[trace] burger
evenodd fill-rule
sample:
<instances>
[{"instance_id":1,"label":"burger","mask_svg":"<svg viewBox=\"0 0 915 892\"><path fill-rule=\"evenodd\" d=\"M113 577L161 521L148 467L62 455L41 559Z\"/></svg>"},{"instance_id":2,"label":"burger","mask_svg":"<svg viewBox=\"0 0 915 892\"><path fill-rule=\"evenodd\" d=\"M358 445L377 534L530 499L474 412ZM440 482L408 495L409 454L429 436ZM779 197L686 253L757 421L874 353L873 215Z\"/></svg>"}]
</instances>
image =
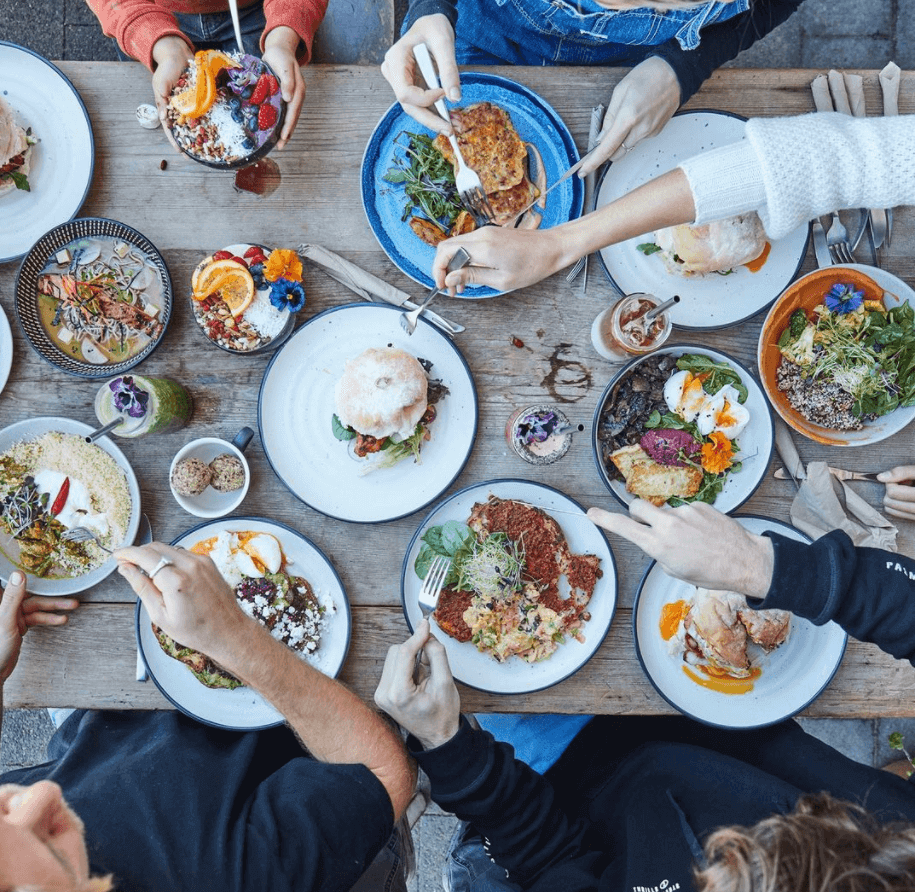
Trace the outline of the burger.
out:
<instances>
[{"instance_id":1,"label":"burger","mask_svg":"<svg viewBox=\"0 0 915 892\"><path fill-rule=\"evenodd\" d=\"M14 112L5 100L0 96L0 196L14 189L30 192L29 178L31 148L35 141L31 134L16 123Z\"/></svg>"},{"instance_id":2,"label":"burger","mask_svg":"<svg viewBox=\"0 0 915 892\"><path fill-rule=\"evenodd\" d=\"M364 459L375 453L384 453L375 464L376 467L388 467L411 455L418 461L423 442L430 438L428 427L437 415L433 403L448 391L439 381L430 381L422 363L411 354L398 348L370 348L345 363L344 372L335 387L335 412L332 423L334 436L339 440L354 441L352 449L357 458Z\"/></svg>"},{"instance_id":3,"label":"burger","mask_svg":"<svg viewBox=\"0 0 915 892\"><path fill-rule=\"evenodd\" d=\"M705 274L715 272L726 273L743 264L748 263L760 257L766 247L766 234L760 219L755 211L697 226L684 224L655 231L655 243L649 246L638 246L647 253L659 252L671 273L685 276Z\"/></svg>"}]
</instances>

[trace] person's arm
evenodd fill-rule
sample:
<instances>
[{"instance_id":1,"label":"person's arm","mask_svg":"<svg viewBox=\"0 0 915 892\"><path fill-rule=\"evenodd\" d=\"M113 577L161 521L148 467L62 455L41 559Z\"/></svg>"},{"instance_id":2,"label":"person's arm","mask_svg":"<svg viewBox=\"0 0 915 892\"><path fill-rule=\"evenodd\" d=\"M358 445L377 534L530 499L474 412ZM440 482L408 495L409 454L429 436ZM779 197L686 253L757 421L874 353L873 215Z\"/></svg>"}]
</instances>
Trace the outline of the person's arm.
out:
<instances>
[{"instance_id":1,"label":"person's arm","mask_svg":"<svg viewBox=\"0 0 915 892\"><path fill-rule=\"evenodd\" d=\"M668 574L708 589L736 591L757 600L756 609L786 609L819 625L834 621L858 640L872 642L895 657L915 662L915 559L873 548L855 547L844 531L834 531L809 544L770 532L761 536L748 533L738 522L700 502L665 510L637 498L630 506L628 516L591 507L587 516L596 524L631 541L657 560Z\"/></svg>"},{"instance_id":2,"label":"person's arm","mask_svg":"<svg viewBox=\"0 0 915 892\"><path fill-rule=\"evenodd\" d=\"M433 800L462 819L469 821L482 834L487 852L506 872L510 880L528 887L541 882L544 889L558 889L553 870L561 871L563 892L594 888L596 855L588 850L585 823L570 820L556 803L555 791L543 777L515 758L510 745L496 742L488 732L472 729L460 716L460 703L443 644L431 635L428 621L423 621L407 642L390 647L375 696L376 703L411 733L407 746L431 779ZM428 662L428 673L418 681L414 679L414 666L421 651Z\"/></svg>"},{"instance_id":3,"label":"person's arm","mask_svg":"<svg viewBox=\"0 0 915 892\"><path fill-rule=\"evenodd\" d=\"M402 743L382 719L346 688L303 661L243 611L212 561L207 557L153 542L149 546L121 548L116 554L120 571L146 606L153 622L182 644L202 652L269 700L281 713L313 757L327 763L364 764L382 784L390 797L395 820L401 816L412 795L415 777ZM146 574L165 556L173 563L156 573L153 581Z\"/></svg>"},{"instance_id":4,"label":"person's arm","mask_svg":"<svg viewBox=\"0 0 915 892\"><path fill-rule=\"evenodd\" d=\"M702 29L699 46L689 50L683 49L675 38L661 44L651 52L651 57L664 59L674 71L680 86L680 104L685 103L711 74L725 62L734 58L791 16L804 0L753 0L748 11L724 21Z\"/></svg>"},{"instance_id":5,"label":"person's arm","mask_svg":"<svg viewBox=\"0 0 915 892\"><path fill-rule=\"evenodd\" d=\"M578 258L605 246L663 227L692 221L694 214L693 200L687 179L679 169L674 169L630 192L600 209L568 223L542 230L523 230L486 227L442 242L437 249L432 272L438 286L456 290L459 294L467 284L487 285L498 290L512 290L532 284L575 262ZM462 246L471 255L471 265L447 274L447 266L453 255Z\"/></svg>"},{"instance_id":6,"label":"person's arm","mask_svg":"<svg viewBox=\"0 0 915 892\"><path fill-rule=\"evenodd\" d=\"M2 723L3 705L3 686L17 665L23 639L30 627L37 626L58 626L67 623L69 612L75 610L79 602L71 598L51 598L43 596L28 596L24 575L19 571L12 571L9 581L0 598L0 723Z\"/></svg>"},{"instance_id":7,"label":"person's arm","mask_svg":"<svg viewBox=\"0 0 915 892\"><path fill-rule=\"evenodd\" d=\"M152 71L156 68L153 49L157 41L166 36L173 36L183 41L193 49L182 32L174 16L153 0L85 0L98 19L106 36L114 38L125 53L139 61Z\"/></svg>"}]
</instances>

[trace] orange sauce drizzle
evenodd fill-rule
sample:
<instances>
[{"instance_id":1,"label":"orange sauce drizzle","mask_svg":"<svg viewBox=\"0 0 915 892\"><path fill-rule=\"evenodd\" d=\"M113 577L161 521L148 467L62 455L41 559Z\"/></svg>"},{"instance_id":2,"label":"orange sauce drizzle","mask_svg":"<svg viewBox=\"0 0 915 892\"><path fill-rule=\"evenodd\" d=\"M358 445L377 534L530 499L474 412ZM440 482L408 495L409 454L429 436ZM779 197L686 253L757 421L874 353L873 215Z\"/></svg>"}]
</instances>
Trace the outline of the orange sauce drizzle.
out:
<instances>
[{"instance_id":1,"label":"orange sauce drizzle","mask_svg":"<svg viewBox=\"0 0 915 892\"><path fill-rule=\"evenodd\" d=\"M674 601L663 605L659 623L659 627L662 638L666 641L673 637L676 633L680 623L685 617L689 609L689 605L687 601L683 600Z\"/></svg>"},{"instance_id":2,"label":"orange sauce drizzle","mask_svg":"<svg viewBox=\"0 0 915 892\"><path fill-rule=\"evenodd\" d=\"M761 254L755 259L744 264L744 266L754 273L760 270L767 260L771 250L771 244L767 241Z\"/></svg>"},{"instance_id":3,"label":"orange sauce drizzle","mask_svg":"<svg viewBox=\"0 0 915 892\"><path fill-rule=\"evenodd\" d=\"M693 681L699 685L718 692L729 695L746 693L752 690L755 682L761 676L761 668L754 668L750 670L750 677L737 679L724 674L717 673L713 668L705 666L696 667L701 674L698 674L685 664L682 668L685 674Z\"/></svg>"}]
</instances>

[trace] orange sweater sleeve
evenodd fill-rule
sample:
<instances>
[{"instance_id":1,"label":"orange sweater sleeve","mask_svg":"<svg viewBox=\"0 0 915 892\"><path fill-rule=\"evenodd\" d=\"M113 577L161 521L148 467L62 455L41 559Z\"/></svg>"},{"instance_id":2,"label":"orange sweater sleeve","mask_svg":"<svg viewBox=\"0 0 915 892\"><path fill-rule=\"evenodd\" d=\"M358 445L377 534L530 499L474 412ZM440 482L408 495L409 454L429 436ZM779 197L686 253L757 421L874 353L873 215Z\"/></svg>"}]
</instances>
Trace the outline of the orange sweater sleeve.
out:
<instances>
[{"instance_id":1,"label":"orange sweater sleeve","mask_svg":"<svg viewBox=\"0 0 915 892\"><path fill-rule=\"evenodd\" d=\"M311 58L314 35L326 12L328 0L264 0L264 8L266 23L264 34L261 40L261 51L264 47L264 39L269 31L280 26L288 26L298 34L302 42L297 57L300 65L306 64Z\"/></svg>"},{"instance_id":2,"label":"orange sweater sleeve","mask_svg":"<svg viewBox=\"0 0 915 892\"><path fill-rule=\"evenodd\" d=\"M124 52L142 63L151 70L155 69L152 54L153 47L160 38L173 35L183 38L193 50L193 45L181 31L174 16L167 10L152 0L85 0L99 20L105 34L115 39Z\"/></svg>"}]
</instances>

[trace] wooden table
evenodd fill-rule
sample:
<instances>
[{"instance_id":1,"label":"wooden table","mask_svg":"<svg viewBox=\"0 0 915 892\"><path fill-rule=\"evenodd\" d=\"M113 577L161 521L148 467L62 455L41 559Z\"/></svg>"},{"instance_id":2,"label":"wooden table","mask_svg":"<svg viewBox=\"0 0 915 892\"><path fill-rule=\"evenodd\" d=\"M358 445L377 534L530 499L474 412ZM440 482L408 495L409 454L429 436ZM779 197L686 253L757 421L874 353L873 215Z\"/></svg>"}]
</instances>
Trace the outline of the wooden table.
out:
<instances>
[{"instance_id":1,"label":"wooden table","mask_svg":"<svg viewBox=\"0 0 915 892\"><path fill-rule=\"evenodd\" d=\"M358 174L363 148L393 96L376 68L319 66L307 68L308 100L294 138L285 152L273 154L282 171L282 187L266 199L234 191L232 175L208 170L171 151L161 131L143 131L134 123L134 108L151 96L147 73L136 64L59 62L82 95L92 120L96 144L95 179L81 215L107 216L134 226L163 251L176 289L175 311L161 347L140 367L143 374L172 376L192 390L197 408L191 427L177 434L119 443L139 476L143 507L159 540L169 541L196 521L178 507L168 489L167 470L174 452L192 436L232 436L244 424L255 426L258 388L269 357L234 358L204 345L185 301L191 271L200 258L224 245L253 240L275 246L321 243L411 293L418 290L383 255L361 209ZM518 406L547 400L588 425L612 370L589 345L588 326L612 295L595 267L586 297L561 274L511 297L476 302L442 301L442 312L468 326L457 342L474 374L480 397L479 431L472 457L452 490L495 477L522 477L558 487L583 504L616 507L596 473L588 433L578 436L565 459L538 470L508 452L502 435L506 417ZM276 480L256 439L248 451L254 479L243 509L293 525L323 549L340 573L350 599L354 623L351 650L341 678L370 701L388 647L408 634L399 603L399 569L406 545L425 512L388 524L365 526L331 520L302 505ZM170 706L152 682L135 682L134 595L116 574L83 595L83 603L64 630L33 630L26 638L20 664L4 690L7 705L153 709ZM480 711L583 712L658 714L671 712L640 670L632 643L631 606L647 557L624 541L610 536L619 569L619 604L609 636L595 657L571 679L539 694L503 697L462 689L463 708ZM915 715L915 672L871 646L852 641L834 681L805 714L853 717ZM60 373L39 359L16 329L14 369L0 400L0 428L32 415L63 415L92 422L95 384ZM717 73L687 107L724 109L750 116L805 113L813 110L808 84L817 71L733 69ZM618 70L507 68L494 71L528 85L560 111L581 148L585 143L591 107L604 100L624 72ZM868 450L825 448L796 436L802 458L862 470L887 468L913 459L911 428ZM739 326L712 334L675 333L680 340L725 349L752 368L761 316ZM897 210L892 249L885 253L885 267L915 285L915 211ZM308 300L301 321L354 295L312 266L304 271ZM768 478L742 510L787 520L793 484ZM0 266L0 300L11 321L16 262ZM904 74L899 111L915 113L915 75ZM915 525L900 521L900 550L915 556ZM865 89L871 108L880 103L876 72L865 70ZM875 503L883 488L861 483L860 491Z\"/></svg>"}]
</instances>

